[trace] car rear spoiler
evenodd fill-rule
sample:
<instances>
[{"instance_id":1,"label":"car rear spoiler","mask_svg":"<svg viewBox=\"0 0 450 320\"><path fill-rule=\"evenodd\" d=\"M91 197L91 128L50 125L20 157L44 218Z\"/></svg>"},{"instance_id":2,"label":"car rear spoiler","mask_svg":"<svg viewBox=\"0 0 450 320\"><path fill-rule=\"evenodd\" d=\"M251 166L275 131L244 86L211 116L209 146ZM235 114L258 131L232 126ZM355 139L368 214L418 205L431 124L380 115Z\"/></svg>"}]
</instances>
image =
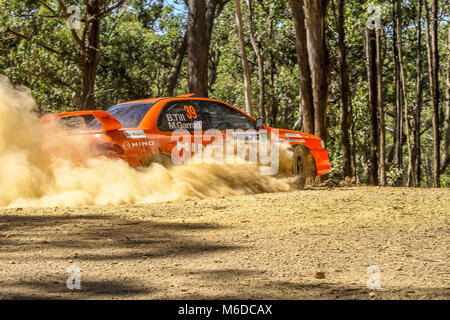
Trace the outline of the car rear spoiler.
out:
<instances>
[{"instance_id":1,"label":"car rear spoiler","mask_svg":"<svg viewBox=\"0 0 450 320\"><path fill-rule=\"evenodd\" d=\"M43 116L40 120L43 125L57 118L70 117L86 115L91 115L95 117L100 123L105 131L109 131L116 130L120 129L122 127L120 122L113 116L105 111L99 110L91 110L87 111L80 111L70 112L55 114L50 114Z\"/></svg>"}]
</instances>

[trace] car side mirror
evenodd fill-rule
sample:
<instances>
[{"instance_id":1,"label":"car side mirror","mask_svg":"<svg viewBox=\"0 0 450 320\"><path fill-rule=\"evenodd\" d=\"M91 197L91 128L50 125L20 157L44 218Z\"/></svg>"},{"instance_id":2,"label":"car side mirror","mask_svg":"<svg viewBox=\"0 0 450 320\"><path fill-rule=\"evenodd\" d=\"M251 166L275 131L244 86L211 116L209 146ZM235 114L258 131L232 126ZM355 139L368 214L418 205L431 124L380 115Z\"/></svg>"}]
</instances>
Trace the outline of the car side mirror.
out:
<instances>
[{"instance_id":1,"label":"car side mirror","mask_svg":"<svg viewBox=\"0 0 450 320\"><path fill-rule=\"evenodd\" d=\"M264 126L264 119L262 118L257 118L256 121L256 125L257 129L262 129Z\"/></svg>"}]
</instances>

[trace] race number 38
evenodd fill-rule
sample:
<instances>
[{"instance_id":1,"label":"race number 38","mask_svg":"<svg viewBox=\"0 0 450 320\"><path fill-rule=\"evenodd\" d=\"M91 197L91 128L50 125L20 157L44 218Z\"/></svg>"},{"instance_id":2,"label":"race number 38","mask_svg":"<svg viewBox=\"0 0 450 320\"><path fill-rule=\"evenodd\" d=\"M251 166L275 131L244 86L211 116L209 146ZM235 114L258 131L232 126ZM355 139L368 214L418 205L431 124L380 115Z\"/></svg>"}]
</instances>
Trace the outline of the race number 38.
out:
<instances>
[{"instance_id":1,"label":"race number 38","mask_svg":"<svg viewBox=\"0 0 450 320\"><path fill-rule=\"evenodd\" d=\"M190 119L197 119L197 114L193 106L191 105L185 105L184 108L186 111L187 117Z\"/></svg>"}]
</instances>

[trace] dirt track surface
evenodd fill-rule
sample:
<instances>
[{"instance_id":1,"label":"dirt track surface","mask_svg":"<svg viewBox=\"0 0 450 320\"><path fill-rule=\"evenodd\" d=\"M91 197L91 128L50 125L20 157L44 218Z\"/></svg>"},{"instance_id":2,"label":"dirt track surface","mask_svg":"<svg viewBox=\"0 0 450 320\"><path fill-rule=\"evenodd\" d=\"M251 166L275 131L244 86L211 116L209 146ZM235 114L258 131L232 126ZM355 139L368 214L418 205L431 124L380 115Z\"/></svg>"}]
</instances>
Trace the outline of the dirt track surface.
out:
<instances>
[{"instance_id":1,"label":"dirt track surface","mask_svg":"<svg viewBox=\"0 0 450 320\"><path fill-rule=\"evenodd\" d=\"M0 299L30 299L42 298L65 299L450 299L450 190L354 187L350 188L300 191L224 198L139 205L51 208L0 209ZM70 290L66 287L67 267L75 265L81 269L81 290ZM374 265L381 269L380 290L369 290L367 268ZM319 280L316 272L323 272L325 277Z\"/></svg>"}]
</instances>

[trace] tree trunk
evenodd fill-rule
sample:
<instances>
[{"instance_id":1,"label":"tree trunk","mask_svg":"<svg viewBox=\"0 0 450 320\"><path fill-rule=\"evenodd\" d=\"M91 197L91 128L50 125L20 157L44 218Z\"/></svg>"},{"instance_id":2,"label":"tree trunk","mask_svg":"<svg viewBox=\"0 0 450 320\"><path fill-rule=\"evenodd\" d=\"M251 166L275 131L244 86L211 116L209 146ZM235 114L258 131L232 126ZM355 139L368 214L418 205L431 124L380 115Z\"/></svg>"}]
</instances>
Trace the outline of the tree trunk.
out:
<instances>
[{"instance_id":1,"label":"tree trunk","mask_svg":"<svg viewBox=\"0 0 450 320\"><path fill-rule=\"evenodd\" d=\"M272 127L276 127L277 118L278 112L278 106L276 102L275 91L275 83L276 65L274 57L273 50L271 50L269 59L270 65L270 106L271 111L270 114L270 124ZM273 19L272 19L269 14L269 28L270 40L272 44L274 42L273 31Z\"/></svg>"},{"instance_id":2,"label":"tree trunk","mask_svg":"<svg viewBox=\"0 0 450 320\"><path fill-rule=\"evenodd\" d=\"M252 0L246 0L249 8L249 15L250 37L251 43L254 51L257 58L258 68L259 94L259 116L265 120L266 120L264 94L265 96L265 90L264 85L265 87L264 74L264 62L260 47L260 43L257 42L255 36L256 36L253 18L253 11Z\"/></svg>"},{"instance_id":3,"label":"tree trunk","mask_svg":"<svg viewBox=\"0 0 450 320\"><path fill-rule=\"evenodd\" d=\"M326 20L328 0L311 0L305 2L306 24L308 45L309 59L311 74L313 96L314 108L314 134L326 142L327 139L327 125L326 118L328 103L329 61L329 54L326 41Z\"/></svg>"},{"instance_id":4,"label":"tree trunk","mask_svg":"<svg viewBox=\"0 0 450 320\"><path fill-rule=\"evenodd\" d=\"M344 178L352 176L351 162L351 149L349 131L349 113L350 94L349 77L347 67L347 50L345 42L345 37L344 24L345 20L344 13L344 0L338 0L338 9L337 28L339 40L339 58L340 62L339 67L339 76L340 98L340 124L342 159L342 164L343 176Z\"/></svg>"},{"instance_id":5,"label":"tree trunk","mask_svg":"<svg viewBox=\"0 0 450 320\"><path fill-rule=\"evenodd\" d=\"M433 0L432 9L433 24L432 41L433 67L434 89L435 93L433 97L433 116L432 120L433 128L433 136L434 140L433 145L433 156L434 160L433 165L433 187L440 187L440 143L441 139L439 130L440 126L439 105L440 101L439 78L439 60L438 37L438 0Z\"/></svg>"},{"instance_id":6,"label":"tree trunk","mask_svg":"<svg viewBox=\"0 0 450 320\"><path fill-rule=\"evenodd\" d=\"M355 128L356 121L352 120L350 126L350 131L352 144L351 142L351 156L352 160L353 176L356 177L356 182L359 182L357 167L356 154L357 154L356 149L357 151L357 142ZM353 119L353 106L354 105L350 104L350 119Z\"/></svg>"},{"instance_id":7,"label":"tree trunk","mask_svg":"<svg viewBox=\"0 0 450 320\"><path fill-rule=\"evenodd\" d=\"M296 43L297 59L299 67L299 78L301 103L303 114L303 131L310 133L314 133L314 105L312 89L311 72L309 61L306 31L305 24L305 18L303 4L303 0L289 0L292 8L294 25L296 34Z\"/></svg>"},{"instance_id":8,"label":"tree trunk","mask_svg":"<svg viewBox=\"0 0 450 320\"><path fill-rule=\"evenodd\" d=\"M428 6L426 2L424 2L426 14L427 46L430 89L431 94L433 111L432 115L433 137L433 187L440 187L440 144L439 121L439 91L438 76L439 62L437 30L438 26L437 15L437 0L433 0L432 9L433 29L430 33L430 22Z\"/></svg>"},{"instance_id":9,"label":"tree trunk","mask_svg":"<svg viewBox=\"0 0 450 320\"><path fill-rule=\"evenodd\" d=\"M270 124L272 127L276 127L277 123L278 110L278 106L276 102L275 91L275 81L276 67L275 60L272 52L271 51L270 56L270 96L271 116L271 120ZM273 41L273 37L272 40L270 41Z\"/></svg>"},{"instance_id":10,"label":"tree trunk","mask_svg":"<svg viewBox=\"0 0 450 320\"><path fill-rule=\"evenodd\" d=\"M386 186L386 171L385 158L386 160L385 151L385 136L386 138L385 129L385 118L383 100L383 93L382 72L383 62L381 48L381 28L376 29L376 53L377 75L377 105L379 124L379 155L380 173L379 177L381 186Z\"/></svg>"},{"instance_id":11,"label":"tree trunk","mask_svg":"<svg viewBox=\"0 0 450 320\"><path fill-rule=\"evenodd\" d=\"M214 93L214 89L213 87L216 81L217 81L217 77L218 73L217 72L217 68L219 64L221 55L221 49L218 47L215 48L215 50L212 50L210 45L209 56L209 74L208 78L209 84L209 89L210 93Z\"/></svg>"},{"instance_id":12,"label":"tree trunk","mask_svg":"<svg viewBox=\"0 0 450 320\"><path fill-rule=\"evenodd\" d=\"M377 55L376 38L375 30L371 29L366 29L366 61L368 78L370 113L371 114L370 121L370 145L368 171L368 183L372 185L378 185L378 159L377 150L379 143L377 109L378 106L377 101L378 90L377 89L377 70L376 57Z\"/></svg>"},{"instance_id":13,"label":"tree trunk","mask_svg":"<svg viewBox=\"0 0 450 320\"><path fill-rule=\"evenodd\" d=\"M423 75L422 54L422 26L421 22L422 18L422 0L419 0L419 8L417 28L417 47L418 45L417 54L417 72L416 89L417 93L415 114L414 121L414 139L413 158L413 162L416 167L416 186L420 187L421 179L421 153L420 128L421 116L423 101L423 87L422 83L423 79Z\"/></svg>"},{"instance_id":14,"label":"tree trunk","mask_svg":"<svg viewBox=\"0 0 450 320\"><path fill-rule=\"evenodd\" d=\"M224 6L229 0L209 0L206 10L206 34L208 47L209 47L211 40L212 33L214 25L214 21L220 14L223 10Z\"/></svg>"},{"instance_id":15,"label":"tree trunk","mask_svg":"<svg viewBox=\"0 0 450 320\"><path fill-rule=\"evenodd\" d=\"M430 164L430 160L429 157L427 157L425 158L425 162L426 168L425 166L426 172L425 170L426 176L426 180L427 186L429 189L432 185L432 182L430 182L430 178L432 177L432 169Z\"/></svg>"},{"instance_id":16,"label":"tree trunk","mask_svg":"<svg viewBox=\"0 0 450 320\"><path fill-rule=\"evenodd\" d=\"M212 92L212 88L217 79L217 67L220 59L221 51L217 49L214 53L210 51L211 40L214 24L214 20L218 17L223 10L224 6L229 0L209 0L206 9L206 32L208 52L209 71L208 82L208 88L209 92Z\"/></svg>"},{"instance_id":17,"label":"tree trunk","mask_svg":"<svg viewBox=\"0 0 450 320\"><path fill-rule=\"evenodd\" d=\"M88 22L86 24L86 35L85 54L82 58L82 62L81 66L82 72L81 82L80 105L83 110L91 109L96 107L94 91L95 87L95 83L99 58L100 46L100 19L99 15L100 11L100 6L99 1L86 1L86 17Z\"/></svg>"},{"instance_id":18,"label":"tree trunk","mask_svg":"<svg viewBox=\"0 0 450 320\"><path fill-rule=\"evenodd\" d=\"M448 32L447 55L447 65L446 88L446 105L445 122L445 126L444 130L445 134L444 141L444 148L443 155L441 163L441 168L440 170L442 175L444 173L450 161L450 27L449 25Z\"/></svg>"},{"instance_id":19,"label":"tree trunk","mask_svg":"<svg viewBox=\"0 0 450 320\"><path fill-rule=\"evenodd\" d=\"M297 130L302 131L303 121L303 115L302 100L300 96L299 103L299 110L298 108L299 115L297 119L292 128L292 130Z\"/></svg>"},{"instance_id":20,"label":"tree trunk","mask_svg":"<svg viewBox=\"0 0 450 320\"><path fill-rule=\"evenodd\" d=\"M393 158L394 166L398 171L402 170L403 160L402 145L403 147L403 124L402 101L401 97L400 74L399 58L397 40L398 42L398 29L401 28L401 22L399 18L397 10L395 5L393 5L393 43L394 65L394 73L395 95L394 122L394 153ZM402 179L401 174L397 181L394 181L395 186L396 185L400 184Z\"/></svg>"},{"instance_id":21,"label":"tree trunk","mask_svg":"<svg viewBox=\"0 0 450 320\"><path fill-rule=\"evenodd\" d=\"M398 22L397 25L397 43L398 61L400 80L400 85L403 99L404 117L404 125L406 134L406 138L408 154L408 173L407 186L416 186L414 167L412 160L412 153L410 137L409 120L408 104L406 90L407 90L406 85L403 66L403 55L402 34L401 23L402 17L401 4L400 0L396 0Z\"/></svg>"},{"instance_id":22,"label":"tree trunk","mask_svg":"<svg viewBox=\"0 0 450 320\"><path fill-rule=\"evenodd\" d=\"M278 108L277 101L275 95L275 76L277 72L276 65L273 48L269 48L269 63L270 75L269 88L270 92L269 99L269 110L267 111L267 115L269 126L276 127L278 112ZM264 3L264 0L258 0L259 4L266 15L269 22L269 40L271 44L275 42L273 30L274 30L274 23L271 12Z\"/></svg>"},{"instance_id":23,"label":"tree trunk","mask_svg":"<svg viewBox=\"0 0 450 320\"><path fill-rule=\"evenodd\" d=\"M189 91L199 97L208 97L208 59L209 43L206 20L206 7L205 0L188 0L187 44L188 52L188 83Z\"/></svg>"},{"instance_id":24,"label":"tree trunk","mask_svg":"<svg viewBox=\"0 0 450 320\"><path fill-rule=\"evenodd\" d=\"M242 17L240 4L240 0L235 0L235 11L236 19L238 34L240 48L241 54L241 59L243 67L244 75L244 90L245 96L246 112L251 115L252 97L252 93L250 73L247 56L244 40L244 36L242 22Z\"/></svg>"},{"instance_id":25,"label":"tree trunk","mask_svg":"<svg viewBox=\"0 0 450 320\"><path fill-rule=\"evenodd\" d=\"M168 82L166 90L166 94L169 96L173 96L175 88L177 84L178 77L181 70L183 60L186 53L187 45L187 33L184 34L183 40L180 46L177 51L176 57L167 82Z\"/></svg>"}]
</instances>

